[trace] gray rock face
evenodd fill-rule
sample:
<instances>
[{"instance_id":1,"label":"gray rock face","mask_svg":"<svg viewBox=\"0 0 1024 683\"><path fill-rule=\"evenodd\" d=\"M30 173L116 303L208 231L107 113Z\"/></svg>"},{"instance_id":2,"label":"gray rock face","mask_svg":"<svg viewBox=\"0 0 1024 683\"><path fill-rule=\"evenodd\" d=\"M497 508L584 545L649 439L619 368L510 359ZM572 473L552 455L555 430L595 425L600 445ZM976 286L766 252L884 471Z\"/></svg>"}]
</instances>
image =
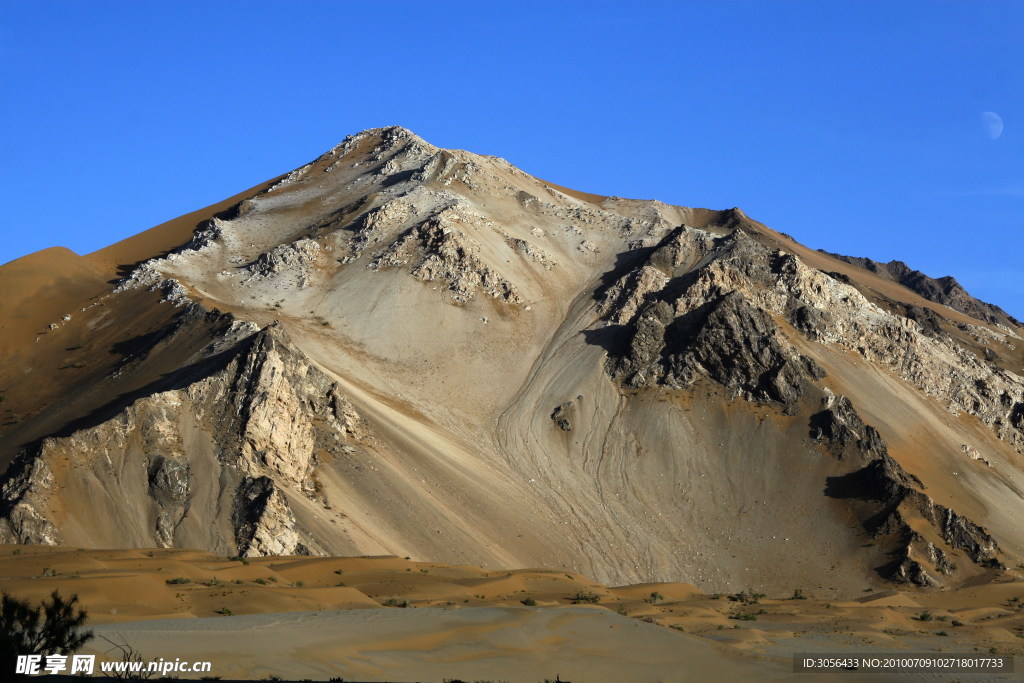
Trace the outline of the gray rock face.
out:
<instances>
[{"instance_id":1,"label":"gray rock face","mask_svg":"<svg viewBox=\"0 0 1024 683\"><path fill-rule=\"evenodd\" d=\"M457 205L442 211L425 223L410 228L368 265L372 269L390 267L411 266L413 276L425 281L441 281L448 285L451 301L458 303L470 301L479 290L494 298L515 304L523 303L523 299L517 288L484 263L479 257L480 246L468 237L457 225L472 218L468 209Z\"/></svg>"},{"instance_id":2,"label":"gray rock face","mask_svg":"<svg viewBox=\"0 0 1024 683\"><path fill-rule=\"evenodd\" d=\"M268 279L276 276L285 275L294 281L296 288L302 289L308 286L312 271L321 255L321 247L315 240L303 238L289 244L281 245L266 253L262 254L252 263L243 269L248 275L246 282L253 280Z\"/></svg>"},{"instance_id":3,"label":"gray rock face","mask_svg":"<svg viewBox=\"0 0 1024 683\"><path fill-rule=\"evenodd\" d=\"M173 547L175 528L182 520L191 491L190 470L188 463L175 458L158 455L152 457L149 469L149 493L159 508L156 524L156 538L161 547Z\"/></svg>"},{"instance_id":4,"label":"gray rock face","mask_svg":"<svg viewBox=\"0 0 1024 683\"><path fill-rule=\"evenodd\" d=\"M187 532L187 543L247 555L321 552L322 545L297 526L287 496L299 496L322 508L315 481L319 454L329 454L362 438L362 421L335 383L291 348L287 336L275 325L240 341L199 368L182 369L180 377L166 380L179 387L157 392L136 400L111 419L66 437L46 439L38 448L22 454L4 476L0 493L0 537L8 542L53 544L60 543L61 502L50 464L68 460L70 453L87 474L66 482L66 486L82 488L79 494L105 501L96 513L116 516L122 535L143 546L176 547ZM231 505L218 503L227 495ZM116 497L103 491L118 490Z\"/></svg>"},{"instance_id":5,"label":"gray rock face","mask_svg":"<svg viewBox=\"0 0 1024 683\"><path fill-rule=\"evenodd\" d=\"M300 540L295 518L284 496L270 477L246 477L239 486L234 497L232 518L235 530L235 540L238 554L245 557L253 557L271 555L310 555L310 551Z\"/></svg>"},{"instance_id":6,"label":"gray rock face","mask_svg":"<svg viewBox=\"0 0 1024 683\"><path fill-rule=\"evenodd\" d=\"M856 500L867 504L859 506L861 520L866 530L881 539L889 538L891 562L879 571L890 579L926 586L943 585L936 575L949 575L955 571L947 552L922 536L908 520L908 516L923 518L949 550L961 550L971 561L988 566L998 563L999 547L985 529L956 512L935 502L923 492L924 486L918 478L904 470L888 453L887 447L875 429L865 424L847 398L828 395L825 399L825 409L811 418L812 430L832 455L845 461L868 462L865 466L844 476L830 479L827 492L833 497Z\"/></svg>"},{"instance_id":7,"label":"gray rock face","mask_svg":"<svg viewBox=\"0 0 1024 683\"><path fill-rule=\"evenodd\" d=\"M635 321L627 355L609 362L613 376L623 377L630 386L636 387L659 383L675 388L690 387L700 376L708 377L748 400L778 403L788 415L794 412L809 383L824 376L824 371L811 359L801 355L782 336L778 326L766 312L755 307L739 292L732 292L674 319L672 307L664 300L648 305Z\"/></svg>"},{"instance_id":8,"label":"gray rock face","mask_svg":"<svg viewBox=\"0 0 1024 683\"><path fill-rule=\"evenodd\" d=\"M23 455L14 461L3 478L0 490L0 541L7 543L30 543L46 545L55 545L60 543L61 537L56 527L45 515L44 510L37 498L37 492L52 493L56 487L56 482L53 474L46 462L33 459Z\"/></svg>"},{"instance_id":9,"label":"gray rock face","mask_svg":"<svg viewBox=\"0 0 1024 683\"><path fill-rule=\"evenodd\" d=\"M1010 316L999 307L979 300L970 295L955 278L948 276L932 278L900 261L894 260L887 263L881 263L867 258L846 256L838 254L828 254L834 258L858 266L892 280L910 289L928 300L946 305L955 310L980 320L1000 324L1010 323L1019 326L1021 322Z\"/></svg>"}]
</instances>

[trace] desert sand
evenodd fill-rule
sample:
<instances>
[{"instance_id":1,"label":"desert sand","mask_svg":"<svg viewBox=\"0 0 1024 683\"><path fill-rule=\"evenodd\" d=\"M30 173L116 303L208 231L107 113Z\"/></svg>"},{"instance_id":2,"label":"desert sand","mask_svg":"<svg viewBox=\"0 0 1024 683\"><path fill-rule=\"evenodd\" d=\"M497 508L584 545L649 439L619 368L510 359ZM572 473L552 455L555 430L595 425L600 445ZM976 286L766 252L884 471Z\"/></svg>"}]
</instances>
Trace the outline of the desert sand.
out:
<instances>
[{"instance_id":1,"label":"desert sand","mask_svg":"<svg viewBox=\"0 0 1024 683\"><path fill-rule=\"evenodd\" d=\"M300 557L226 558L189 550L99 550L1 546L0 589L36 601L55 589L79 596L98 635L132 646L148 659L210 660L222 678L258 679L267 677L387 681L498 680L533 683L557 676L575 682L718 680L812 680L792 673L792 655L798 652L944 652L1024 654L1024 576L1019 572L1003 573L977 585L950 591L870 590L838 600L821 600L808 590L802 599L778 595L708 595L687 584L662 583L607 587L571 570L518 569L499 571L406 560L398 557L318 558ZM118 659L109 644L99 637L82 651ZM943 677L929 674L926 680L979 680L965 675Z\"/></svg>"}]
</instances>

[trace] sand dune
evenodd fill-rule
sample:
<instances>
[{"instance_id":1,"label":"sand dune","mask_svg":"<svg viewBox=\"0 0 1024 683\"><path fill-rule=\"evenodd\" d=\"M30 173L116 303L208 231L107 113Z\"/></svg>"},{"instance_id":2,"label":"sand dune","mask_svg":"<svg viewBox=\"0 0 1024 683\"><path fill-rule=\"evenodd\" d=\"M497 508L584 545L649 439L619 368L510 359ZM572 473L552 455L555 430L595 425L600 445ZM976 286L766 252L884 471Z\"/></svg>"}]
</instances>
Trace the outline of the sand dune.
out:
<instances>
[{"instance_id":1,"label":"sand dune","mask_svg":"<svg viewBox=\"0 0 1024 683\"><path fill-rule=\"evenodd\" d=\"M216 676L256 679L272 675L290 678L439 681L444 678L489 679L533 683L556 676L581 682L713 680L736 676L746 680L808 680L791 673L794 652L997 652L1003 655L1024 655L1024 577L1010 573L982 585L950 591L871 591L831 600L806 596L707 595L686 584L656 583L607 588L575 572L533 569L490 571L466 565L452 566L387 557L329 558L277 557L229 559L198 551L161 549L108 551L1 546L0 589L26 599L39 600L55 588L66 594L78 594L99 634L131 645L148 658L212 660ZM110 646L99 639L87 651L103 654Z\"/></svg>"}]
</instances>

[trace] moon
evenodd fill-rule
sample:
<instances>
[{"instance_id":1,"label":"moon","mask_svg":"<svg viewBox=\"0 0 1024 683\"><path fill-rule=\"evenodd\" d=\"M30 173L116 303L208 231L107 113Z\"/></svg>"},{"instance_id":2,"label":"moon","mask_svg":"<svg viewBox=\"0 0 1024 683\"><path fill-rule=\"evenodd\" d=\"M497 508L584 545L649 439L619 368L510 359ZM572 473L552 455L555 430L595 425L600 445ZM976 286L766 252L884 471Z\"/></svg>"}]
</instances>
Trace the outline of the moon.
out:
<instances>
[{"instance_id":1,"label":"moon","mask_svg":"<svg viewBox=\"0 0 1024 683\"><path fill-rule=\"evenodd\" d=\"M999 114L989 111L981 113L982 124L988 137L992 140L998 139L1002 134L1004 126L1003 121Z\"/></svg>"}]
</instances>

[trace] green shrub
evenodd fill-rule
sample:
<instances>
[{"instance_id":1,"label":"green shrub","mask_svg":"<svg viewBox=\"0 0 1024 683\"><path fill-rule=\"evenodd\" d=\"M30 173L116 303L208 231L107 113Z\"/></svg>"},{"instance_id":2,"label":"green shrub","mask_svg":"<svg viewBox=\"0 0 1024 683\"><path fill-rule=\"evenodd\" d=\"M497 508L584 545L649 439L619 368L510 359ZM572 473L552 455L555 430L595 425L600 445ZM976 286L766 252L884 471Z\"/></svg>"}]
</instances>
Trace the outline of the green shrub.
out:
<instances>
[{"instance_id":1,"label":"green shrub","mask_svg":"<svg viewBox=\"0 0 1024 683\"><path fill-rule=\"evenodd\" d=\"M595 604L600 601L600 597L595 593L587 591L578 591L571 599L572 604Z\"/></svg>"},{"instance_id":2,"label":"green shrub","mask_svg":"<svg viewBox=\"0 0 1024 683\"><path fill-rule=\"evenodd\" d=\"M742 621L757 621L757 615L753 613L737 613L739 614L730 615L730 619Z\"/></svg>"},{"instance_id":3,"label":"green shrub","mask_svg":"<svg viewBox=\"0 0 1024 683\"><path fill-rule=\"evenodd\" d=\"M732 601L740 602L745 605L759 604L760 600L766 597L766 595L762 593L757 593L751 590L748 590L729 596L729 600Z\"/></svg>"},{"instance_id":4,"label":"green shrub","mask_svg":"<svg viewBox=\"0 0 1024 683\"><path fill-rule=\"evenodd\" d=\"M184 577L176 577L174 578L168 579L165 583L173 585L178 584L188 584L192 582L190 578Z\"/></svg>"},{"instance_id":5,"label":"green shrub","mask_svg":"<svg viewBox=\"0 0 1024 683\"><path fill-rule=\"evenodd\" d=\"M532 607L537 605L536 601L532 597L528 597L520 601L522 605Z\"/></svg>"}]
</instances>

